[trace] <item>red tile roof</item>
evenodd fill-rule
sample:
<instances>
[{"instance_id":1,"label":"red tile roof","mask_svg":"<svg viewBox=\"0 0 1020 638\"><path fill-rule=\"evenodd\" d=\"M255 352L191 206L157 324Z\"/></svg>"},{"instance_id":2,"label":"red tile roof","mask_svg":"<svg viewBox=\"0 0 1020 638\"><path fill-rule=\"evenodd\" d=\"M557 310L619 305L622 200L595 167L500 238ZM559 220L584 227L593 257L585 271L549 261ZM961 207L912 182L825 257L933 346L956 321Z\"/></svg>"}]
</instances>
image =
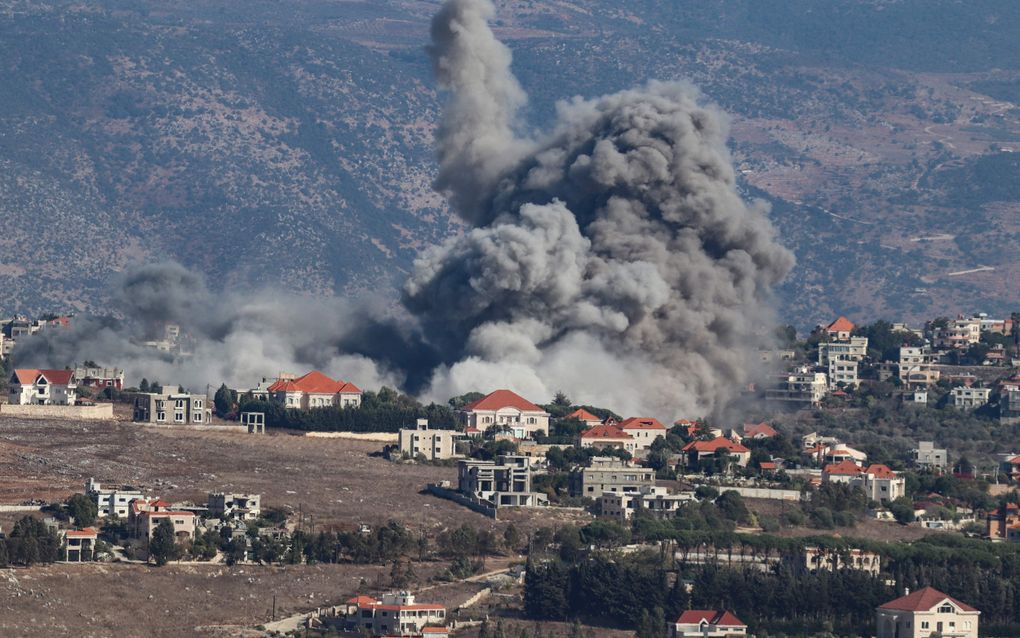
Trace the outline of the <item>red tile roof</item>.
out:
<instances>
[{"instance_id":1,"label":"red tile roof","mask_svg":"<svg viewBox=\"0 0 1020 638\"><path fill-rule=\"evenodd\" d=\"M70 530L65 533L66 537L79 538L93 538L97 536L98 532L96 528L89 527L79 530Z\"/></svg>"},{"instance_id":2,"label":"red tile roof","mask_svg":"<svg viewBox=\"0 0 1020 638\"><path fill-rule=\"evenodd\" d=\"M445 627L425 627L421 629L421 633L425 634L432 633L440 633L445 634L449 633L449 629Z\"/></svg>"},{"instance_id":3,"label":"red tile roof","mask_svg":"<svg viewBox=\"0 0 1020 638\"><path fill-rule=\"evenodd\" d=\"M319 371L312 371L296 379L290 380L281 379L268 386L267 392L301 392L315 394L361 393L360 389L351 383L340 380L334 380Z\"/></svg>"},{"instance_id":4,"label":"red tile roof","mask_svg":"<svg viewBox=\"0 0 1020 638\"><path fill-rule=\"evenodd\" d=\"M858 475L863 471L857 464L850 460L846 459L836 464L830 464L825 467L822 474L837 475Z\"/></svg>"},{"instance_id":5,"label":"red tile roof","mask_svg":"<svg viewBox=\"0 0 1020 638\"><path fill-rule=\"evenodd\" d=\"M777 469L777 463L773 462L760 462L759 465L761 470L773 470Z\"/></svg>"},{"instance_id":6,"label":"red tile roof","mask_svg":"<svg viewBox=\"0 0 1020 638\"><path fill-rule=\"evenodd\" d=\"M765 438L770 438L778 435L777 431L767 423L763 422L759 423L747 423L743 424L743 428L744 436L754 438L758 437Z\"/></svg>"},{"instance_id":7,"label":"red tile roof","mask_svg":"<svg viewBox=\"0 0 1020 638\"><path fill-rule=\"evenodd\" d=\"M718 437L708 441L699 440L690 442L682 448L682 451L687 452L692 450L702 454L711 454L716 452L720 448L725 448L732 453L748 453L749 449L724 437Z\"/></svg>"},{"instance_id":8,"label":"red tile roof","mask_svg":"<svg viewBox=\"0 0 1020 638\"><path fill-rule=\"evenodd\" d=\"M615 426L604 424L599 424L582 432L579 436L583 439L631 439L634 437Z\"/></svg>"},{"instance_id":9,"label":"red tile roof","mask_svg":"<svg viewBox=\"0 0 1020 638\"><path fill-rule=\"evenodd\" d=\"M513 407L523 412L544 412L543 409L511 391L506 389L500 389L464 406L464 410L468 411L481 410L487 411L492 410L497 410L506 407Z\"/></svg>"},{"instance_id":10,"label":"red tile roof","mask_svg":"<svg viewBox=\"0 0 1020 638\"><path fill-rule=\"evenodd\" d=\"M739 626L745 626L745 624L731 612L722 610L685 610L677 620L675 624L698 624L706 622L712 625L732 627Z\"/></svg>"},{"instance_id":11,"label":"red tile roof","mask_svg":"<svg viewBox=\"0 0 1020 638\"><path fill-rule=\"evenodd\" d=\"M601 418L582 408L580 408L566 415L565 418L571 418L586 422L589 421L594 421L601 422Z\"/></svg>"},{"instance_id":12,"label":"red tile roof","mask_svg":"<svg viewBox=\"0 0 1020 638\"><path fill-rule=\"evenodd\" d=\"M666 430L665 426L655 418L647 417L630 417L619 424L620 429L627 430L627 429L642 430Z\"/></svg>"},{"instance_id":13,"label":"red tile roof","mask_svg":"<svg viewBox=\"0 0 1020 638\"><path fill-rule=\"evenodd\" d=\"M872 475L876 478L884 479L895 478L897 477L896 473L887 466L883 464L871 464L865 471L866 474Z\"/></svg>"},{"instance_id":14,"label":"red tile roof","mask_svg":"<svg viewBox=\"0 0 1020 638\"><path fill-rule=\"evenodd\" d=\"M917 591L881 605L880 609L887 609L905 611L929 611L947 600L963 610L973 612L978 610L955 599L931 587L926 587Z\"/></svg>"},{"instance_id":15,"label":"red tile roof","mask_svg":"<svg viewBox=\"0 0 1020 638\"><path fill-rule=\"evenodd\" d=\"M363 595L359 595L346 600L346 604L355 604L362 605L377 604L380 602L378 600L369 596Z\"/></svg>"},{"instance_id":16,"label":"red tile roof","mask_svg":"<svg viewBox=\"0 0 1020 638\"><path fill-rule=\"evenodd\" d=\"M71 382L74 372L70 370L25 369L17 369L13 372L18 384L25 385L34 385L37 378L42 375L49 384L66 385Z\"/></svg>"},{"instance_id":17,"label":"red tile roof","mask_svg":"<svg viewBox=\"0 0 1020 638\"><path fill-rule=\"evenodd\" d=\"M854 324L844 316L840 316L826 328L827 332L850 332L855 328L855 324Z\"/></svg>"}]
</instances>

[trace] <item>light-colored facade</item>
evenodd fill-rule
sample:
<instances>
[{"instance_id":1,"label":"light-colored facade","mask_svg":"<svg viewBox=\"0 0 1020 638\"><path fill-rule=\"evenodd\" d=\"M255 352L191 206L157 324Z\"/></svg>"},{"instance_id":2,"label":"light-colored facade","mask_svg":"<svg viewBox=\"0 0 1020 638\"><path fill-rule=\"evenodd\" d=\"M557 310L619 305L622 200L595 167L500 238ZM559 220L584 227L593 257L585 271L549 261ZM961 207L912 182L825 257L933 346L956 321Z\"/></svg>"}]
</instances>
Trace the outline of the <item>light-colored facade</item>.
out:
<instances>
[{"instance_id":1,"label":"light-colored facade","mask_svg":"<svg viewBox=\"0 0 1020 638\"><path fill-rule=\"evenodd\" d=\"M458 461L458 490L463 494L478 500L488 502L496 507L513 506L530 507L544 504L548 501L545 494L533 492L531 488L531 459L525 456L511 455L498 456L496 461L462 460Z\"/></svg>"},{"instance_id":2,"label":"light-colored facade","mask_svg":"<svg viewBox=\"0 0 1020 638\"><path fill-rule=\"evenodd\" d=\"M846 387L855 388L859 387L858 368L858 363L856 360L846 359L839 357L830 357L828 361L828 370L827 374L830 390L835 390Z\"/></svg>"},{"instance_id":3,"label":"light-colored facade","mask_svg":"<svg viewBox=\"0 0 1020 638\"><path fill-rule=\"evenodd\" d=\"M136 395L134 405L133 422L140 423L175 424L207 424L211 419L211 411L207 397L199 394L173 393L156 394L152 393L144 393Z\"/></svg>"},{"instance_id":4,"label":"light-colored facade","mask_svg":"<svg viewBox=\"0 0 1020 638\"><path fill-rule=\"evenodd\" d=\"M665 487L649 486L641 486L638 492L604 492L599 499L599 509L600 515L620 523L624 523L632 518L635 512L640 510L658 519L670 519L675 517L684 504L696 500L693 492L686 492L671 494Z\"/></svg>"},{"instance_id":5,"label":"light-colored facade","mask_svg":"<svg viewBox=\"0 0 1020 638\"><path fill-rule=\"evenodd\" d=\"M348 630L362 630L373 636L398 636L402 637L438 635L446 630L430 632L429 627L444 627L446 622L446 610L442 605L416 603L414 594L405 591L397 593L386 593L379 599L361 596L347 600L346 623Z\"/></svg>"},{"instance_id":6,"label":"light-colored facade","mask_svg":"<svg viewBox=\"0 0 1020 638\"><path fill-rule=\"evenodd\" d=\"M660 422L656 419L651 417L631 417L619 423L620 430L632 437L635 451L642 455L648 451L656 439L660 437L665 437L667 433L667 428Z\"/></svg>"},{"instance_id":7,"label":"light-colored facade","mask_svg":"<svg viewBox=\"0 0 1020 638\"><path fill-rule=\"evenodd\" d=\"M456 446L457 441L462 437L462 433L453 430L429 429L428 419L418 419L414 429L407 428L399 430L398 443L400 452L410 458L415 459L421 456L430 461L451 459L460 456L457 451Z\"/></svg>"},{"instance_id":8,"label":"light-colored facade","mask_svg":"<svg viewBox=\"0 0 1020 638\"><path fill-rule=\"evenodd\" d=\"M501 389L493 392L478 400L465 405L461 412L466 428L474 428L483 433L493 429L508 431L517 439L531 438L538 433L548 436L550 414L543 409L509 390Z\"/></svg>"},{"instance_id":9,"label":"light-colored facade","mask_svg":"<svg viewBox=\"0 0 1020 638\"><path fill-rule=\"evenodd\" d=\"M95 554L95 548L98 536L98 531L94 528L89 527L81 530L69 530L63 533L63 560L67 562L85 562L94 560Z\"/></svg>"},{"instance_id":10,"label":"light-colored facade","mask_svg":"<svg viewBox=\"0 0 1020 638\"><path fill-rule=\"evenodd\" d=\"M209 493L207 504L209 514L215 517L224 517L243 520L257 520L261 513L261 496L257 494L241 494Z\"/></svg>"},{"instance_id":11,"label":"light-colored facade","mask_svg":"<svg viewBox=\"0 0 1020 638\"><path fill-rule=\"evenodd\" d=\"M880 464L873 464L864 470L848 459L838 463L829 465L823 470L822 477L824 483L843 483L862 490L870 500L878 502L886 501L890 502L905 495L905 479L899 476L887 466Z\"/></svg>"},{"instance_id":12,"label":"light-colored facade","mask_svg":"<svg viewBox=\"0 0 1020 638\"><path fill-rule=\"evenodd\" d=\"M766 395L766 400L816 406L821 402L828 392L828 381L826 372L817 372L808 367L802 367L787 375L778 388L767 390Z\"/></svg>"},{"instance_id":13,"label":"light-colored facade","mask_svg":"<svg viewBox=\"0 0 1020 638\"><path fill-rule=\"evenodd\" d=\"M939 471L947 469L948 464L948 454L946 449L936 448L933 441L920 441L917 448L913 450L915 464L920 468Z\"/></svg>"},{"instance_id":14,"label":"light-colored facade","mask_svg":"<svg viewBox=\"0 0 1020 638\"><path fill-rule=\"evenodd\" d=\"M606 492L615 493L639 493L641 489L655 486L655 472L650 468L640 467L613 457L593 457L589 467L580 468L571 474L571 495L597 499Z\"/></svg>"},{"instance_id":15,"label":"light-colored facade","mask_svg":"<svg viewBox=\"0 0 1020 638\"><path fill-rule=\"evenodd\" d=\"M851 338L851 334L856 326L844 316L840 316L824 329L829 338L830 342L835 341L848 342Z\"/></svg>"},{"instance_id":16,"label":"light-colored facade","mask_svg":"<svg viewBox=\"0 0 1020 638\"><path fill-rule=\"evenodd\" d=\"M809 572L846 570L863 571L876 576L881 572L881 555L875 552L858 549L840 550L815 547L804 548L803 567Z\"/></svg>"},{"instance_id":17,"label":"light-colored facade","mask_svg":"<svg viewBox=\"0 0 1020 638\"><path fill-rule=\"evenodd\" d=\"M698 465L701 460L707 458L715 458L721 453L731 461L741 467L746 467L751 458L750 450L742 445L724 437L718 437L711 440L701 440L691 441L682 448L685 465L691 467Z\"/></svg>"},{"instance_id":18,"label":"light-colored facade","mask_svg":"<svg viewBox=\"0 0 1020 638\"><path fill-rule=\"evenodd\" d=\"M123 389L124 383L124 371L116 368L90 367L84 367L80 366L75 368L74 376L79 386L104 389L108 387L117 390Z\"/></svg>"},{"instance_id":19,"label":"light-colored facade","mask_svg":"<svg viewBox=\"0 0 1020 638\"><path fill-rule=\"evenodd\" d=\"M621 430L618 426L607 424L599 424L580 433L579 440L581 448L595 448L599 449L612 448L625 450L633 455L637 450L637 445L633 436Z\"/></svg>"},{"instance_id":20,"label":"light-colored facade","mask_svg":"<svg viewBox=\"0 0 1020 638\"><path fill-rule=\"evenodd\" d=\"M981 320L977 318L966 319L960 318L949 321L946 327L938 329L934 332L934 346L942 349L963 349L979 342L981 335Z\"/></svg>"},{"instance_id":21,"label":"light-colored facade","mask_svg":"<svg viewBox=\"0 0 1020 638\"><path fill-rule=\"evenodd\" d=\"M135 499L129 509L128 528L133 537L151 540L154 531L164 519L169 521L173 527L175 537L178 542L194 539L196 530L196 515L192 512L174 510L169 503L158 499L147 500L143 499Z\"/></svg>"},{"instance_id":22,"label":"light-colored facade","mask_svg":"<svg viewBox=\"0 0 1020 638\"><path fill-rule=\"evenodd\" d=\"M862 361L867 355L868 341L868 337L851 337L845 341L839 341L823 342L818 344L818 366L827 367L832 359L839 359L849 361Z\"/></svg>"},{"instance_id":23,"label":"light-colored facade","mask_svg":"<svg viewBox=\"0 0 1020 638\"><path fill-rule=\"evenodd\" d=\"M73 370L15 369L9 381L9 392L8 399L9 403L19 405L75 405L77 400L77 386Z\"/></svg>"},{"instance_id":24,"label":"light-colored facade","mask_svg":"<svg viewBox=\"0 0 1020 638\"><path fill-rule=\"evenodd\" d=\"M104 518L114 516L125 520L129 515L130 503L136 499L145 499L145 495L141 491L129 486L124 486L104 489L94 478L90 478L85 484L85 494L97 502L98 516Z\"/></svg>"},{"instance_id":25,"label":"light-colored facade","mask_svg":"<svg viewBox=\"0 0 1020 638\"><path fill-rule=\"evenodd\" d=\"M924 390L916 390L914 391L909 391L903 395L903 402L917 405L927 405L928 401L928 392Z\"/></svg>"},{"instance_id":26,"label":"light-colored facade","mask_svg":"<svg viewBox=\"0 0 1020 638\"><path fill-rule=\"evenodd\" d=\"M987 388L978 388L963 386L957 386L951 390L950 396L954 407L964 409L973 409L981 407L987 404L990 397L991 389Z\"/></svg>"},{"instance_id":27,"label":"light-colored facade","mask_svg":"<svg viewBox=\"0 0 1020 638\"><path fill-rule=\"evenodd\" d=\"M318 371L312 371L298 378L280 377L265 390L269 400L289 408L305 410L328 407L355 408L360 407L363 393L355 384L341 380L335 380Z\"/></svg>"},{"instance_id":28,"label":"light-colored facade","mask_svg":"<svg viewBox=\"0 0 1020 638\"><path fill-rule=\"evenodd\" d=\"M980 611L930 587L927 587L879 606L876 613L877 638L929 638L936 635L942 638L977 638Z\"/></svg>"}]
</instances>

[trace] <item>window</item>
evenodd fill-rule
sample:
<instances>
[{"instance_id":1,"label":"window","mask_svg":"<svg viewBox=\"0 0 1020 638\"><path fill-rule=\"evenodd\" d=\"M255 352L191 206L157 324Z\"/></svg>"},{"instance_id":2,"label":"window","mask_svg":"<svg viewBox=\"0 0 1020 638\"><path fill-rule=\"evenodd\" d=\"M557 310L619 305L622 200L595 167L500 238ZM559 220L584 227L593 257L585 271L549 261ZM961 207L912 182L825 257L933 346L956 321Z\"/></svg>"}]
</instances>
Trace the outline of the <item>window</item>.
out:
<instances>
[{"instance_id":1,"label":"window","mask_svg":"<svg viewBox=\"0 0 1020 638\"><path fill-rule=\"evenodd\" d=\"M948 604L943 604L945 605L940 606L938 610L939 613L955 613L955 609L952 605Z\"/></svg>"},{"instance_id":2,"label":"window","mask_svg":"<svg viewBox=\"0 0 1020 638\"><path fill-rule=\"evenodd\" d=\"M921 629L928 629L929 627L929 622L927 621L922 621L921 624Z\"/></svg>"},{"instance_id":3,"label":"window","mask_svg":"<svg viewBox=\"0 0 1020 638\"><path fill-rule=\"evenodd\" d=\"M196 400L194 403L194 407L197 409L201 409L203 406L203 402L200 400Z\"/></svg>"},{"instance_id":4,"label":"window","mask_svg":"<svg viewBox=\"0 0 1020 638\"><path fill-rule=\"evenodd\" d=\"M166 413L161 411L157 412L156 419L157 422L165 422L166 420Z\"/></svg>"},{"instance_id":5,"label":"window","mask_svg":"<svg viewBox=\"0 0 1020 638\"><path fill-rule=\"evenodd\" d=\"M175 423L184 423L185 420L185 416L183 412L175 412L174 419Z\"/></svg>"},{"instance_id":6,"label":"window","mask_svg":"<svg viewBox=\"0 0 1020 638\"><path fill-rule=\"evenodd\" d=\"M194 412L192 420L197 423L202 422L203 418L203 416L201 412Z\"/></svg>"}]
</instances>

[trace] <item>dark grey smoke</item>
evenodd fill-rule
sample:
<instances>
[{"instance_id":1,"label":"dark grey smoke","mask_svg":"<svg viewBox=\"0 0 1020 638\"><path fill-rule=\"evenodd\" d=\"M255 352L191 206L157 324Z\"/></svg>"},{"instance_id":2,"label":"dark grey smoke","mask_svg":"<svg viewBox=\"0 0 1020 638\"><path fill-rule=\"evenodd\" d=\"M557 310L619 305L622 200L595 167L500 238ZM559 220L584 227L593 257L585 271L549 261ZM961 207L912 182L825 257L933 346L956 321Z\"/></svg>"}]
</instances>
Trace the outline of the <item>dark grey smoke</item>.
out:
<instances>
[{"instance_id":1,"label":"dark grey smoke","mask_svg":"<svg viewBox=\"0 0 1020 638\"><path fill-rule=\"evenodd\" d=\"M740 197L727 147L727 118L688 84L654 82L640 88L590 100L575 99L559 104L556 127L539 140L513 137L514 112L524 101L510 70L510 56L484 22L494 14L489 0L448 0L433 21L431 54L440 84L451 92L450 102L439 131L440 175L437 183L473 230L421 255L406 289L408 307L421 319L427 338L443 352L446 363L437 370L431 393L443 397L472 389L508 386L538 398L563 388L575 399L607 405L621 412L694 417L719 411L748 378L755 346L771 325L770 290L793 266L793 255L776 242L763 202L747 203Z\"/></svg>"},{"instance_id":2,"label":"dark grey smoke","mask_svg":"<svg viewBox=\"0 0 1020 638\"><path fill-rule=\"evenodd\" d=\"M439 400L468 391L509 387L539 402L564 389L574 400L606 406L621 413L690 418L719 412L748 379L756 348L772 328L771 289L793 266L792 254L777 244L763 202L746 203L739 195L727 147L727 118L688 84L656 83L591 100L575 99L559 104L557 121L548 134L530 138L517 135L517 114L527 98L510 71L511 55L486 25L494 12L489 0L448 0L433 21L431 54L438 82L451 96L437 134L440 168L436 183L471 230L421 254L404 291L406 314L386 312L376 304L298 297L271 291L222 297L210 294L202 280L174 263L147 266L123 276L117 296L122 323L107 319L77 320L71 332L51 331L18 347L17 359L25 364L60 366L87 358L125 367L136 382L141 376L198 387L225 381L240 388L282 370L301 372L313 366L371 388L388 382ZM139 345L156 336L168 320L196 338L192 357L173 358Z\"/></svg>"}]
</instances>

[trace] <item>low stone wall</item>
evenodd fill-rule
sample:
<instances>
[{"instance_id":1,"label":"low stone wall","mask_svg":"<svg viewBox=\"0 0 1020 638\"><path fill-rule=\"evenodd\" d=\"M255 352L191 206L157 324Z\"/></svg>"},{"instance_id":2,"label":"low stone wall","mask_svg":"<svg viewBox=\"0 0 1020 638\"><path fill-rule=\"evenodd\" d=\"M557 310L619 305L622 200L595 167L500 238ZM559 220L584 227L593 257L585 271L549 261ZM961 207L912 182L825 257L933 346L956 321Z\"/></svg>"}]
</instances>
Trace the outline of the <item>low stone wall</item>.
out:
<instances>
[{"instance_id":1,"label":"low stone wall","mask_svg":"<svg viewBox=\"0 0 1020 638\"><path fill-rule=\"evenodd\" d=\"M42 511L42 506L38 505L0 505L0 513L34 512Z\"/></svg>"},{"instance_id":2,"label":"low stone wall","mask_svg":"<svg viewBox=\"0 0 1020 638\"><path fill-rule=\"evenodd\" d=\"M427 491L438 497L453 501L472 510L494 519L497 519L497 509L469 498L458 492L430 483L427 487Z\"/></svg>"},{"instance_id":3,"label":"low stone wall","mask_svg":"<svg viewBox=\"0 0 1020 638\"><path fill-rule=\"evenodd\" d=\"M247 426L235 425L188 424L169 424L142 422L134 422L135 425L152 428L182 431L205 431L235 434L248 434Z\"/></svg>"},{"instance_id":4,"label":"low stone wall","mask_svg":"<svg viewBox=\"0 0 1020 638\"><path fill-rule=\"evenodd\" d=\"M325 438L344 439L364 441L376 441L386 443L398 443L400 434L387 432L307 432L304 436L312 438Z\"/></svg>"},{"instance_id":5,"label":"low stone wall","mask_svg":"<svg viewBox=\"0 0 1020 638\"><path fill-rule=\"evenodd\" d=\"M24 418L35 418L81 420L110 420L114 419L113 410L113 405L108 402L89 406L83 405L68 406L64 405L32 405L0 404L0 415Z\"/></svg>"},{"instance_id":6,"label":"low stone wall","mask_svg":"<svg viewBox=\"0 0 1020 638\"><path fill-rule=\"evenodd\" d=\"M735 487L718 486L714 486L722 493L728 491L734 491L745 498L768 499L786 501L801 501L801 492L796 490L789 490L765 488Z\"/></svg>"}]
</instances>

